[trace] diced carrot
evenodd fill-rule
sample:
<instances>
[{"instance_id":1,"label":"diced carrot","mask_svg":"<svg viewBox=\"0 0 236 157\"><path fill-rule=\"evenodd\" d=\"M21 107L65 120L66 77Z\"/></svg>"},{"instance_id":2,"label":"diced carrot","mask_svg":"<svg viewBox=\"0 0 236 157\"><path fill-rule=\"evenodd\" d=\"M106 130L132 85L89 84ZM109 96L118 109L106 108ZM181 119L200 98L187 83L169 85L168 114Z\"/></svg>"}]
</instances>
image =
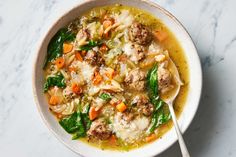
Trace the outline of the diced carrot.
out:
<instances>
[{"instance_id":1,"label":"diced carrot","mask_svg":"<svg viewBox=\"0 0 236 157\"><path fill-rule=\"evenodd\" d=\"M73 83L71 87L72 91L77 94L81 94L82 93L82 89L81 88L78 84L74 83Z\"/></svg>"},{"instance_id":2,"label":"diced carrot","mask_svg":"<svg viewBox=\"0 0 236 157\"><path fill-rule=\"evenodd\" d=\"M105 74L109 79L113 79L114 75L115 77L115 73L114 69L112 69L110 70L105 72Z\"/></svg>"},{"instance_id":3,"label":"diced carrot","mask_svg":"<svg viewBox=\"0 0 236 157\"><path fill-rule=\"evenodd\" d=\"M96 85L100 84L102 80L102 76L98 73L100 72L95 71L95 74L93 80L93 84Z\"/></svg>"},{"instance_id":4,"label":"diced carrot","mask_svg":"<svg viewBox=\"0 0 236 157\"><path fill-rule=\"evenodd\" d=\"M168 34L164 31L156 31L154 34L157 39L161 42L165 40L168 36Z\"/></svg>"},{"instance_id":5,"label":"diced carrot","mask_svg":"<svg viewBox=\"0 0 236 157\"><path fill-rule=\"evenodd\" d=\"M109 39L110 35L110 32L106 32L108 33L104 33L103 36L105 39Z\"/></svg>"},{"instance_id":6,"label":"diced carrot","mask_svg":"<svg viewBox=\"0 0 236 157\"><path fill-rule=\"evenodd\" d=\"M113 21L110 19L105 19L103 22L103 26L104 30L111 26L112 24L113 26Z\"/></svg>"},{"instance_id":7,"label":"diced carrot","mask_svg":"<svg viewBox=\"0 0 236 157\"><path fill-rule=\"evenodd\" d=\"M95 110L95 107L90 107L89 114L89 119L92 120L93 120L98 117L99 112Z\"/></svg>"},{"instance_id":8,"label":"diced carrot","mask_svg":"<svg viewBox=\"0 0 236 157\"><path fill-rule=\"evenodd\" d=\"M82 50L81 53L82 56L85 56L87 52L86 50Z\"/></svg>"},{"instance_id":9,"label":"diced carrot","mask_svg":"<svg viewBox=\"0 0 236 157\"><path fill-rule=\"evenodd\" d=\"M127 108L127 106L123 103L125 102L122 102L116 106L116 109L120 112L124 112Z\"/></svg>"},{"instance_id":10,"label":"diced carrot","mask_svg":"<svg viewBox=\"0 0 236 157\"><path fill-rule=\"evenodd\" d=\"M56 117L59 119L61 119L63 117L61 113L55 113Z\"/></svg>"},{"instance_id":11,"label":"diced carrot","mask_svg":"<svg viewBox=\"0 0 236 157\"><path fill-rule=\"evenodd\" d=\"M118 59L119 61L124 62L128 59L126 55L123 54L119 56Z\"/></svg>"},{"instance_id":12,"label":"diced carrot","mask_svg":"<svg viewBox=\"0 0 236 157\"><path fill-rule=\"evenodd\" d=\"M63 67L65 63L65 61L63 57L58 57L60 58L57 58L55 62L57 67L58 69L59 67L59 69Z\"/></svg>"},{"instance_id":13,"label":"diced carrot","mask_svg":"<svg viewBox=\"0 0 236 157\"><path fill-rule=\"evenodd\" d=\"M150 135L145 138L146 142L150 142L156 139L156 135L154 134L152 134Z\"/></svg>"},{"instance_id":14,"label":"diced carrot","mask_svg":"<svg viewBox=\"0 0 236 157\"><path fill-rule=\"evenodd\" d=\"M117 143L117 139L115 135L114 134L110 137L109 142L111 145L115 145Z\"/></svg>"},{"instance_id":15,"label":"diced carrot","mask_svg":"<svg viewBox=\"0 0 236 157\"><path fill-rule=\"evenodd\" d=\"M63 53L67 53L72 51L73 47L73 45L68 43L63 43Z\"/></svg>"},{"instance_id":16,"label":"diced carrot","mask_svg":"<svg viewBox=\"0 0 236 157\"><path fill-rule=\"evenodd\" d=\"M50 105L57 105L59 103L59 99L58 96L51 96L49 102Z\"/></svg>"},{"instance_id":17,"label":"diced carrot","mask_svg":"<svg viewBox=\"0 0 236 157\"><path fill-rule=\"evenodd\" d=\"M80 52L76 52L75 55L76 59L82 62L83 60L82 56L81 56Z\"/></svg>"},{"instance_id":18,"label":"diced carrot","mask_svg":"<svg viewBox=\"0 0 236 157\"><path fill-rule=\"evenodd\" d=\"M71 67L71 65L68 69L70 72L75 71L76 71L76 68L75 67Z\"/></svg>"},{"instance_id":19,"label":"diced carrot","mask_svg":"<svg viewBox=\"0 0 236 157\"><path fill-rule=\"evenodd\" d=\"M100 48L99 48L101 52L106 53L108 50L108 48L106 44L104 42Z\"/></svg>"}]
</instances>

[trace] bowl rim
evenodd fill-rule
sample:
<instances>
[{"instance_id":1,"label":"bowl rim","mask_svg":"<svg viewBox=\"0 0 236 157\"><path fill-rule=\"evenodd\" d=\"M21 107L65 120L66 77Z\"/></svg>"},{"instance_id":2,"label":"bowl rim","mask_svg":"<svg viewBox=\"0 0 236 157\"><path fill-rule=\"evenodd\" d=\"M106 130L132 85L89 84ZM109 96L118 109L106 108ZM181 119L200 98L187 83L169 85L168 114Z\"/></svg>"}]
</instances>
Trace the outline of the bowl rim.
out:
<instances>
[{"instance_id":1,"label":"bowl rim","mask_svg":"<svg viewBox=\"0 0 236 157\"><path fill-rule=\"evenodd\" d=\"M62 17L66 16L69 13L73 10L81 6L94 1L99 1L97 0L85 0L87 1L82 1L71 7L69 7L53 20L49 26L43 33L40 37L37 43L39 45L37 46L36 47L36 52L34 55L33 61L32 76L32 85L34 101L36 105L39 114L43 122L53 135L70 150L75 153L81 155L79 156L84 156L84 155L70 147L70 145L64 141L62 139L52 128L51 126L45 118L42 112L37 94L36 85L36 64L39 57L41 46L42 48L45 39L48 35L51 30L55 27ZM203 76L202 69L199 55L198 55L196 46L192 38L187 30L179 20L171 13L158 4L158 3L151 0L136 0L149 5L158 9L164 14L173 20L173 22L181 28L185 34L187 38L192 44L196 56L195 61L199 67L198 66L199 72L199 80L198 84L200 85L199 92L199 97L196 103L196 106L191 117L187 117L190 119L188 124L187 124L185 128L182 129L182 134L184 134L191 124L197 112L200 102L202 96ZM164 149L160 150L158 154L161 154L162 153L173 145L178 140L175 136L170 142L169 146L168 146ZM153 155L157 155L157 154L153 154Z\"/></svg>"}]
</instances>

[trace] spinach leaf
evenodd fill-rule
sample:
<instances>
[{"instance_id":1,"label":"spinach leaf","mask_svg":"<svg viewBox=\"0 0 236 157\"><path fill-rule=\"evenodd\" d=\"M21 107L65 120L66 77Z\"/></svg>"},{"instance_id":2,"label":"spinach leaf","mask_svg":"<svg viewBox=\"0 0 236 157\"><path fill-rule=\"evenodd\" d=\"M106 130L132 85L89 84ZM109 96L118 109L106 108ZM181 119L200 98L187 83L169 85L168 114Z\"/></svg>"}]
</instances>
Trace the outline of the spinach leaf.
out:
<instances>
[{"instance_id":1,"label":"spinach leaf","mask_svg":"<svg viewBox=\"0 0 236 157\"><path fill-rule=\"evenodd\" d=\"M97 46L101 44L100 43L96 41L90 40L88 44L80 47L79 49L82 50L86 50L87 51L92 49L92 48Z\"/></svg>"},{"instance_id":2,"label":"spinach leaf","mask_svg":"<svg viewBox=\"0 0 236 157\"><path fill-rule=\"evenodd\" d=\"M149 70L147 77L147 83L148 87L149 95L151 98L156 98L158 95L158 78L157 73L158 67L156 64L154 67Z\"/></svg>"},{"instance_id":3,"label":"spinach leaf","mask_svg":"<svg viewBox=\"0 0 236 157\"><path fill-rule=\"evenodd\" d=\"M47 50L47 54L44 65L44 68L46 68L47 64L53 60L61 56L62 56L63 52L63 43L66 41L73 41L75 38L75 34L71 32L66 28L63 28L59 30L53 37L49 43Z\"/></svg>"},{"instance_id":4,"label":"spinach leaf","mask_svg":"<svg viewBox=\"0 0 236 157\"><path fill-rule=\"evenodd\" d=\"M66 131L69 133L73 133L72 139L76 139L81 137L85 137L86 135L86 129L83 123L83 116L81 112L74 112L71 116L64 118L63 119L59 121L59 123L65 130Z\"/></svg>"},{"instance_id":5,"label":"spinach leaf","mask_svg":"<svg viewBox=\"0 0 236 157\"><path fill-rule=\"evenodd\" d=\"M83 113L83 118L84 124L86 128L86 130L89 130L90 127L92 122L89 118L89 112L90 106L88 103L85 107L85 111Z\"/></svg>"},{"instance_id":6,"label":"spinach leaf","mask_svg":"<svg viewBox=\"0 0 236 157\"><path fill-rule=\"evenodd\" d=\"M79 126L77 124L77 119L78 121L77 114L75 111L71 116L64 118L63 119L59 121L59 124L69 133L74 133L78 130Z\"/></svg>"},{"instance_id":7,"label":"spinach leaf","mask_svg":"<svg viewBox=\"0 0 236 157\"><path fill-rule=\"evenodd\" d=\"M44 85L44 92L48 91L49 88L53 86L56 86L61 88L65 88L66 86L65 80L63 75L60 73L58 74L57 74L54 76L49 76L46 81Z\"/></svg>"},{"instance_id":8,"label":"spinach leaf","mask_svg":"<svg viewBox=\"0 0 236 157\"><path fill-rule=\"evenodd\" d=\"M162 106L157 110L155 110L152 116L150 127L149 126L148 132L149 134L155 132L153 131L161 125L167 122L171 119L171 117L170 113L164 110L164 105L168 105L167 104L163 104L165 103L161 100L158 101L162 102Z\"/></svg>"},{"instance_id":9,"label":"spinach leaf","mask_svg":"<svg viewBox=\"0 0 236 157\"><path fill-rule=\"evenodd\" d=\"M158 91L158 77L157 73L158 67L156 64L152 69L149 70L147 77L147 84L149 97L151 102L154 106L154 111L152 115L150 127L149 126L148 132L149 134L154 132L154 130L162 124L166 123L171 117L169 111L167 113L164 109L164 107L168 104L166 104L159 98Z\"/></svg>"},{"instance_id":10,"label":"spinach leaf","mask_svg":"<svg viewBox=\"0 0 236 157\"><path fill-rule=\"evenodd\" d=\"M111 99L111 95L107 93L101 93L103 94L99 95L99 99L100 98L104 100L107 101Z\"/></svg>"},{"instance_id":11,"label":"spinach leaf","mask_svg":"<svg viewBox=\"0 0 236 157\"><path fill-rule=\"evenodd\" d=\"M86 136L86 131L89 130L90 127L92 122L89 118L89 110L90 106L88 103L85 107L85 110L83 112L79 111L75 112L70 116L62 119L62 120L59 121L59 123L68 133L72 133L73 134L72 137L73 140Z\"/></svg>"},{"instance_id":12,"label":"spinach leaf","mask_svg":"<svg viewBox=\"0 0 236 157\"><path fill-rule=\"evenodd\" d=\"M154 67L149 70L147 77L147 84L149 97L152 104L154 105L156 111L157 110L162 106L162 101L159 101L158 88L158 77L157 73L158 67L156 64Z\"/></svg>"},{"instance_id":13,"label":"spinach leaf","mask_svg":"<svg viewBox=\"0 0 236 157\"><path fill-rule=\"evenodd\" d=\"M83 114L81 112L77 112L77 116L76 125L78 128L72 137L73 140L77 139L81 137L85 137L86 135L86 129L83 122Z\"/></svg>"}]
</instances>

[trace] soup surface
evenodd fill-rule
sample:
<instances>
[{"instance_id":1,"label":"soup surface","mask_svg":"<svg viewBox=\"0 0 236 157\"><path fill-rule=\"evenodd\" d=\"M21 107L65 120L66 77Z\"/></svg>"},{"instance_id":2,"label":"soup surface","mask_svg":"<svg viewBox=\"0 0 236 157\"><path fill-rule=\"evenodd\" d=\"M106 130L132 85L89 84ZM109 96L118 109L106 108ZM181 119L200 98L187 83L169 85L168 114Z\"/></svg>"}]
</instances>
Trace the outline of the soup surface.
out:
<instances>
[{"instance_id":1,"label":"soup surface","mask_svg":"<svg viewBox=\"0 0 236 157\"><path fill-rule=\"evenodd\" d=\"M103 7L95 8L82 15L57 32L48 45L47 54L44 66L45 76L44 91L48 100L50 112L55 115L63 129L67 132L72 135L72 140L79 139L102 149L127 150L138 147L151 142L159 138L167 131L171 128L171 117L167 106L162 99L171 95L177 86L181 85L180 93L175 101L174 106L177 116L181 113L187 96L188 88L188 66L182 50L177 40L164 24L158 19L146 12L135 8L119 5L112 5ZM173 62L177 66L178 72L173 69Z\"/></svg>"}]
</instances>

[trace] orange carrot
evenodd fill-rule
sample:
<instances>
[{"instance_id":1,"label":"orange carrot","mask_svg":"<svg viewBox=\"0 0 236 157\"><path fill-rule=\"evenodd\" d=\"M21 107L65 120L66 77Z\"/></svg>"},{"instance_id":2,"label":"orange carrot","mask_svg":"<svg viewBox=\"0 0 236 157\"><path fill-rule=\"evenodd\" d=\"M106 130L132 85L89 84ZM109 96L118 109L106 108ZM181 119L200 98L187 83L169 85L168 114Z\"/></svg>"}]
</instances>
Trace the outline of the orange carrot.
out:
<instances>
[{"instance_id":1,"label":"orange carrot","mask_svg":"<svg viewBox=\"0 0 236 157\"><path fill-rule=\"evenodd\" d=\"M73 47L73 45L68 43L63 43L63 53L67 53L72 51Z\"/></svg>"},{"instance_id":2,"label":"orange carrot","mask_svg":"<svg viewBox=\"0 0 236 157\"><path fill-rule=\"evenodd\" d=\"M113 21L110 19L105 19L103 22L103 26L104 30L112 25L113 25Z\"/></svg>"},{"instance_id":3,"label":"orange carrot","mask_svg":"<svg viewBox=\"0 0 236 157\"><path fill-rule=\"evenodd\" d=\"M154 134L152 134L150 135L145 138L146 142L150 142L156 139L156 135Z\"/></svg>"},{"instance_id":4,"label":"orange carrot","mask_svg":"<svg viewBox=\"0 0 236 157\"><path fill-rule=\"evenodd\" d=\"M73 83L71 87L72 91L77 94L81 94L82 92L82 90L80 86L75 83Z\"/></svg>"},{"instance_id":5,"label":"orange carrot","mask_svg":"<svg viewBox=\"0 0 236 157\"><path fill-rule=\"evenodd\" d=\"M57 105L59 102L59 98L56 96L51 96L49 102L50 105Z\"/></svg>"},{"instance_id":6,"label":"orange carrot","mask_svg":"<svg viewBox=\"0 0 236 157\"><path fill-rule=\"evenodd\" d=\"M110 144L115 145L117 143L117 139L115 135L114 134L110 137L109 142Z\"/></svg>"},{"instance_id":7,"label":"orange carrot","mask_svg":"<svg viewBox=\"0 0 236 157\"><path fill-rule=\"evenodd\" d=\"M102 77L96 70L95 73L93 80L93 84L96 85L100 84L102 80Z\"/></svg>"},{"instance_id":8,"label":"orange carrot","mask_svg":"<svg viewBox=\"0 0 236 157\"><path fill-rule=\"evenodd\" d=\"M89 114L89 118L90 120L94 120L96 117L97 119L97 117L99 113L99 112L95 110L95 107L90 107Z\"/></svg>"},{"instance_id":9,"label":"orange carrot","mask_svg":"<svg viewBox=\"0 0 236 157\"><path fill-rule=\"evenodd\" d=\"M100 48L99 48L101 52L106 53L108 50L108 48L106 44L104 42Z\"/></svg>"},{"instance_id":10,"label":"orange carrot","mask_svg":"<svg viewBox=\"0 0 236 157\"><path fill-rule=\"evenodd\" d=\"M82 62L83 60L82 56L81 56L80 52L76 52L75 55L76 59Z\"/></svg>"},{"instance_id":11,"label":"orange carrot","mask_svg":"<svg viewBox=\"0 0 236 157\"><path fill-rule=\"evenodd\" d=\"M59 67L59 69L63 67L65 63L65 61L63 57L58 57L60 58L57 58L55 62L57 67L58 69Z\"/></svg>"},{"instance_id":12,"label":"orange carrot","mask_svg":"<svg viewBox=\"0 0 236 157\"><path fill-rule=\"evenodd\" d=\"M127 108L127 106L123 103L125 102L122 102L116 106L116 109L120 112L124 112Z\"/></svg>"},{"instance_id":13,"label":"orange carrot","mask_svg":"<svg viewBox=\"0 0 236 157\"><path fill-rule=\"evenodd\" d=\"M71 67L71 65L68 69L70 72L75 71L76 71L76 68L75 67Z\"/></svg>"},{"instance_id":14,"label":"orange carrot","mask_svg":"<svg viewBox=\"0 0 236 157\"><path fill-rule=\"evenodd\" d=\"M154 34L157 39L161 42L165 40L168 36L168 34L164 31L156 31Z\"/></svg>"},{"instance_id":15,"label":"orange carrot","mask_svg":"<svg viewBox=\"0 0 236 157\"><path fill-rule=\"evenodd\" d=\"M85 56L87 52L86 50L82 50L81 53L82 56Z\"/></svg>"},{"instance_id":16,"label":"orange carrot","mask_svg":"<svg viewBox=\"0 0 236 157\"><path fill-rule=\"evenodd\" d=\"M61 113L55 113L56 117L59 119L61 119L63 117Z\"/></svg>"},{"instance_id":17,"label":"orange carrot","mask_svg":"<svg viewBox=\"0 0 236 157\"><path fill-rule=\"evenodd\" d=\"M113 79L114 75L115 77L115 73L114 69L112 69L110 70L105 72L105 74L109 79Z\"/></svg>"}]
</instances>

